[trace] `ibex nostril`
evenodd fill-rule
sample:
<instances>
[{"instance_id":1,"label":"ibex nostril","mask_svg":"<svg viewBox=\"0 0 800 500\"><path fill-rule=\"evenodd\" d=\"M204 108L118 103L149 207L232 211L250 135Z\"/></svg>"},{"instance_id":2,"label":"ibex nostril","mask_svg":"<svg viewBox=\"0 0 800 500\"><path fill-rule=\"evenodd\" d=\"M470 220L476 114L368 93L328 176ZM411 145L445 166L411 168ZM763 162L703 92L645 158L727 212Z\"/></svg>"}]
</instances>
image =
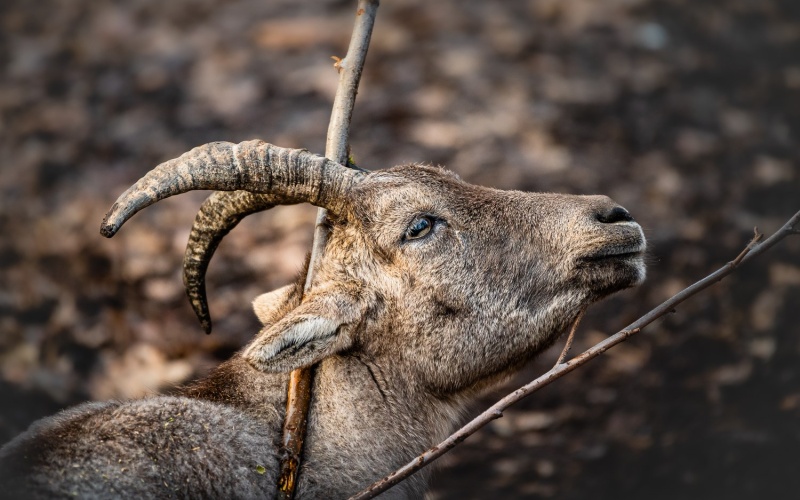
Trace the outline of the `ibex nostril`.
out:
<instances>
[{"instance_id":1,"label":"ibex nostril","mask_svg":"<svg viewBox=\"0 0 800 500\"><path fill-rule=\"evenodd\" d=\"M598 221L602 223L612 223L634 221L634 219L628 211L622 207L616 206L609 210L598 211L595 216Z\"/></svg>"}]
</instances>

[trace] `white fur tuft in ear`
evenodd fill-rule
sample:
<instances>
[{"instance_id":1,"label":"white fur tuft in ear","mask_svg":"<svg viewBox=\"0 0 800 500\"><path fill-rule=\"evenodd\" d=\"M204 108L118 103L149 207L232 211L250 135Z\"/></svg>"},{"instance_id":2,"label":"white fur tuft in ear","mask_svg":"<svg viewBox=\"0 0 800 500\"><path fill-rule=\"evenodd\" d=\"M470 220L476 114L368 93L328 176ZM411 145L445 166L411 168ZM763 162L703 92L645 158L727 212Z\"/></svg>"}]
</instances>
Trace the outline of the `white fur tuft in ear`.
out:
<instances>
[{"instance_id":1,"label":"white fur tuft in ear","mask_svg":"<svg viewBox=\"0 0 800 500\"><path fill-rule=\"evenodd\" d=\"M353 341L353 330L363 313L363 304L355 294L347 293L344 286L315 288L299 305L294 306L293 296L299 301L299 294L296 287L278 308L274 308L275 298L284 293L282 289L263 296L256 300L255 308L265 325L256 337L242 352L242 357L257 369L266 372L283 372L310 365L326 357L349 348Z\"/></svg>"},{"instance_id":2,"label":"white fur tuft in ear","mask_svg":"<svg viewBox=\"0 0 800 500\"><path fill-rule=\"evenodd\" d=\"M245 356L252 360L257 360L263 363L276 356L287 348L299 348L313 341L322 342L331 339L335 336L339 325L335 322L329 319L321 317L311 317L300 321L286 330L273 342L265 345L259 349L249 349L245 351Z\"/></svg>"},{"instance_id":3,"label":"white fur tuft in ear","mask_svg":"<svg viewBox=\"0 0 800 500\"><path fill-rule=\"evenodd\" d=\"M310 315L283 319L273 326L264 329L257 339L243 351L242 356L257 369L267 372L277 372L290 371L296 368L309 365L326 356L346 347L349 343L349 335L341 333L339 322L324 317Z\"/></svg>"}]
</instances>

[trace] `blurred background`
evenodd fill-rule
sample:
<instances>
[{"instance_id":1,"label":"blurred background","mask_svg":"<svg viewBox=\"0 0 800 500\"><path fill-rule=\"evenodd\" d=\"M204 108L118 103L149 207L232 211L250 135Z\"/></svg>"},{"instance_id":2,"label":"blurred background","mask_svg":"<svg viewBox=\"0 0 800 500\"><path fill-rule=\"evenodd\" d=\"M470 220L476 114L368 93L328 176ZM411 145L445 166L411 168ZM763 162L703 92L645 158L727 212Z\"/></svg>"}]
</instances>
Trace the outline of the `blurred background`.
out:
<instances>
[{"instance_id":1,"label":"blurred background","mask_svg":"<svg viewBox=\"0 0 800 500\"><path fill-rule=\"evenodd\" d=\"M238 0L45 0L0 2L0 443L9 440L35 419L84 400L136 397L201 376L247 341L259 328L248 304L257 295L293 280L310 245L314 207L286 207L250 217L227 237L211 265L207 282L215 333L205 337L192 315L180 279L181 258L191 223L205 192L168 199L136 216L112 241L97 232L104 213L123 190L155 165L208 141L260 138L285 147L303 147L322 154L337 77L330 56L346 53L356 1ZM593 307L575 343L580 350L616 331L668 297L736 256L757 227L768 235L800 208L800 3L795 0L536 0L527 1L383 0L355 111L351 140L356 163L373 170L411 161L446 165L469 181L501 188L607 194L628 208L644 227L652 248L648 283ZM429 498L702 499L789 498L800 489L800 237L780 246L624 344L511 409L440 462ZM548 351L508 385L513 388L550 367L557 353ZM507 391L506 387L475 405L476 413Z\"/></svg>"}]
</instances>

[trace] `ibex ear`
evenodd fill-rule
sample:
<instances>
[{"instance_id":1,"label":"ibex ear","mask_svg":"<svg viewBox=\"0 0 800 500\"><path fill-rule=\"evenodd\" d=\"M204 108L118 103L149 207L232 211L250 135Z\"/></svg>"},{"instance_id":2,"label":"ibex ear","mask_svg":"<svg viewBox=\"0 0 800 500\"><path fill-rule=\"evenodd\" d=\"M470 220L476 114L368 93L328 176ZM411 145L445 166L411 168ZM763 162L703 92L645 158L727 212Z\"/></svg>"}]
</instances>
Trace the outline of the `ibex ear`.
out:
<instances>
[{"instance_id":1,"label":"ibex ear","mask_svg":"<svg viewBox=\"0 0 800 500\"><path fill-rule=\"evenodd\" d=\"M253 304L254 311L257 317L264 326L270 326L274 324L284 316L289 310L297 305L298 299L298 290L299 286L296 284L291 284L261 295L254 299Z\"/></svg>"},{"instance_id":2,"label":"ibex ear","mask_svg":"<svg viewBox=\"0 0 800 500\"><path fill-rule=\"evenodd\" d=\"M286 314L274 325L265 327L254 340L243 352L243 357L257 369L267 372L284 372L312 364L325 357L348 348L352 345L351 329L361 316L359 304L352 296L339 293L320 293L316 294L312 293L301 304Z\"/></svg>"}]
</instances>

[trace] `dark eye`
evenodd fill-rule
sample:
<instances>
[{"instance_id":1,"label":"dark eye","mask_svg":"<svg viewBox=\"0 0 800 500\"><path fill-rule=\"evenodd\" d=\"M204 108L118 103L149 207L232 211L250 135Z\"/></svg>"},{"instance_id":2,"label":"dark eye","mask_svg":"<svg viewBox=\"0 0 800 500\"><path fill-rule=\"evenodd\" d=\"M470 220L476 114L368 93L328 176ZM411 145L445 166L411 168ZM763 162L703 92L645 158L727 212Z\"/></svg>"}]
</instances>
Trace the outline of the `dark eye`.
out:
<instances>
[{"instance_id":1,"label":"dark eye","mask_svg":"<svg viewBox=\"0 0 800 500\"><path fill-rule=\"evenodd\" d=\"M406 231L405 238L407 240L419 239L427 235L431 230L433 226L433 219L428 216L421 216L413 221Z\"/></svg>"}]
</instances>

